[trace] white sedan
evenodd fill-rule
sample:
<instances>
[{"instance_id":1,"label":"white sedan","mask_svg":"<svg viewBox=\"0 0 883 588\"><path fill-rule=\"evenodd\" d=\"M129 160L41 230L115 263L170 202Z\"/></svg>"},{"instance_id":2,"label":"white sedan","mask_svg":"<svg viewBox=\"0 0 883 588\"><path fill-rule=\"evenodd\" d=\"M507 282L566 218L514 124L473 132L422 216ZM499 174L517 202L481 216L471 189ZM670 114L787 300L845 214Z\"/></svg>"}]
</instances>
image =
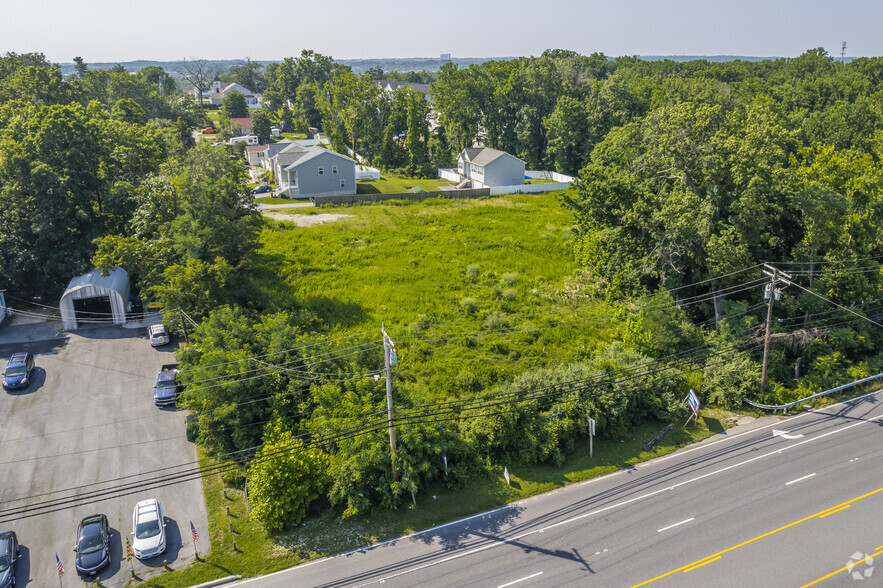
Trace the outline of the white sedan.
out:
<instances>
[{"instance_id":1,"label":"white sedan","mask_svg":"<svg viewBox=\"0 0 883 588\"><path fill-rule=\"evenodd\" d=\"M132 545L135 557L142 559L150 558L162 554L166 549L166 543L165 522L161 505L157 499L147 499L136 504L133 514L133 533L134 537Z\"/></svg>"}]
</instances>

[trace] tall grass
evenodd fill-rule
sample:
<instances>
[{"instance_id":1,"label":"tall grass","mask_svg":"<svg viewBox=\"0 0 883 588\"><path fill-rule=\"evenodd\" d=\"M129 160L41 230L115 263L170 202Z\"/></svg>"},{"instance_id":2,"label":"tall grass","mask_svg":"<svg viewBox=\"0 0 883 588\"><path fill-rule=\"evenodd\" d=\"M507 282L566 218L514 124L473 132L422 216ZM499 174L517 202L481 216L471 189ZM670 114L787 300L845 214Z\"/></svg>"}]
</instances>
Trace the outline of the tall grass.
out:
<instances>
[{"instance_id":1,"label":"tall grass","mask_svg":"<svg viewBox=\"0 0 883 588\"><path fill-rule=\"evenodd\" d=\"M446 200L431 204L404 202L338 207L333 212L350 216L332 223L306 227L278 224L262 232L263 254L285 279L293 294L334 330L343 334L377 328L384 323L393 339L402 338L397 369L413 396L426 401L464 393L456 378L462 372L473 374L479 383L465 392L475 393L533 367L581 359L609 337L601 303L590 304L567 293L578 269L568 248L573 218L552 193L471 200Z\"/></svg>"}]
</instances>

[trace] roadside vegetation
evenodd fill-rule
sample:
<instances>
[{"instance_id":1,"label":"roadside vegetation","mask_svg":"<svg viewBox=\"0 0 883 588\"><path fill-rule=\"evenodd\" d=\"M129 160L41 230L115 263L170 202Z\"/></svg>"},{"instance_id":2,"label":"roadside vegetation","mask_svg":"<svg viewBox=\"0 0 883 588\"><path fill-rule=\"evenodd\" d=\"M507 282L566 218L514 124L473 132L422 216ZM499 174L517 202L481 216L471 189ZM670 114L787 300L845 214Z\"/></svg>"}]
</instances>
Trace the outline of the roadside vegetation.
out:
<instances>
[{"instance_id":1,"label":"roadside vegetation","mask_svg":"<svg viewBox=\"0 0 883 588\"><path fill-rule=\"evenodd\" d=\"M196 417L186 431L208 458L226 464L230 491L248 482L253 511L240 511L245 555L227 550L215 480L205 486L219 548L197 575L236 569L251 574L439 521L423 507L437 496L439 517L466 514L606 470L582 462L588 417L597 421L599 462L612 469L640 456L638 451L602 454L687 415L683 399L692 388L706 407L737 412L745 400L779 405L882 370L883 222L883 58L837 63L820 48L792 59L732 63L645 61L552 50L535 57L440 68L431 92L441 131L429 132L426 100L411 88L382 93L374 82L382 71L361 76L311 50L267 67L249 61L228 74L263 95L266 107L253 114L256 132L264 138L273 124L292 134L318 127L340 153L352 147L389 178L360 188L385 193L439 185L431 176L477 139L519 156L531 167L579 175L573 189L547 195L457 200L400 201L325 209L337 221L305 227L263 218L246 188L244 167L226 149L193 142L193 131L213 121L162 69L92 71L83 63L67 79L39 53L0 57L0 286L20 299L51 294L93 264L101 270L122 266L144 298L154 297L175 329L186 312L190 342L177 352L187 389L181 405ZM387 426L386 375L390 373L398 450L391 454ZM309 537L300 531L328 527L333 518L347 536ZM761 388L763 341L769 331L768 382ZM773 322L766 324L765 286L775 300ZM500 468L507 468L520 487L499 485ZM771 285L770 267L791 276ZM218 121L240 107L230 101Z\"/></svg>"}]
</instances>

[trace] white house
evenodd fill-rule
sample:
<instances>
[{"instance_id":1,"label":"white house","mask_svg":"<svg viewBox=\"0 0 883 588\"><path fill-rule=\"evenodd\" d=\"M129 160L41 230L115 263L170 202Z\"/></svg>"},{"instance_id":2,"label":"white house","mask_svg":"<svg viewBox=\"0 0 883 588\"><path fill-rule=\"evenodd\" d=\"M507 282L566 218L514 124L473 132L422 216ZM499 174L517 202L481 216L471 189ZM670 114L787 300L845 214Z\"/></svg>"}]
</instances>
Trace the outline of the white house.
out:
<instances>
[{"instance_id":1,"label":"white house","mask_svg":"<svg viewBox=\"0 0 883 588\"><path fill-rule=\"evenodd\" d=\"M356 161L349 157L319 146L305 147L296 143L292 143L270 157L270 163L278 188L279 195L292 198L350 195L356 194Z\"/></svg>"},{"instance_id":2,"label":"white house","mask_svg":"<svg viewBox=\"0 0 883 588\"><path fill-rule=\"evenodd\" d=\"M237 91L245 97L246 106L250 110L256 110L261 108L261 95L253 92L237 83L231 83L223 86L221 80L216 79L212 83L210 89L203 95L207 95L213 105L218 105L222 104L223 98L233 91Z\"/></svg>"},{"instance_id":3,"label":"white house","mask_svg":"<svg viewBox=\"0 0 883 588\"><path fill-rule=\"evenodd\" d=\"M457 157L459 175L461 180L470 180L473 188L520 185L524 183L525 167L525 162L503 151L487 147L467 147Z\"/></svg>"}]
</instances>

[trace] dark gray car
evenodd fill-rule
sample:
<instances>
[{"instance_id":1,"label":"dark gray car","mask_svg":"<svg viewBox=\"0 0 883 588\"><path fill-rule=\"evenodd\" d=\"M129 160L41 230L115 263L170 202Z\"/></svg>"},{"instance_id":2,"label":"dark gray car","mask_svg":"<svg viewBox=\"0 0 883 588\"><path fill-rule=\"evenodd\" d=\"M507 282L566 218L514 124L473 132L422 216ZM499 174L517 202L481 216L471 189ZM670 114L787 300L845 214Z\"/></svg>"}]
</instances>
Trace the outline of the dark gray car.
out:
<instances>
[{"instance_id":1,"label":"dark gray car","mask_svg":"<svg viewBox=\"0 0 883 588\"><path fill-rule=\"evenodd\" d=\"M109 544L110 540L110 530L107 517L103 514L97 514L83 519L78 526L78 542L74 550L77 554L76 559L76 568L79 574L89 576L96 575L110 564Z\"/></svg>"},{"instance_id":2,"label":"dark gray car","mask_svg":"<svg viewBox=\"0 0 883 588\"><path fill-rule=\"evenodd\" d=\"M12 531L0 532L0 588L7 588L16 584L16 578L15 573L16 567L16 563L20 556L20 550L16 534Z\"/></svg>"}]
</instances>

